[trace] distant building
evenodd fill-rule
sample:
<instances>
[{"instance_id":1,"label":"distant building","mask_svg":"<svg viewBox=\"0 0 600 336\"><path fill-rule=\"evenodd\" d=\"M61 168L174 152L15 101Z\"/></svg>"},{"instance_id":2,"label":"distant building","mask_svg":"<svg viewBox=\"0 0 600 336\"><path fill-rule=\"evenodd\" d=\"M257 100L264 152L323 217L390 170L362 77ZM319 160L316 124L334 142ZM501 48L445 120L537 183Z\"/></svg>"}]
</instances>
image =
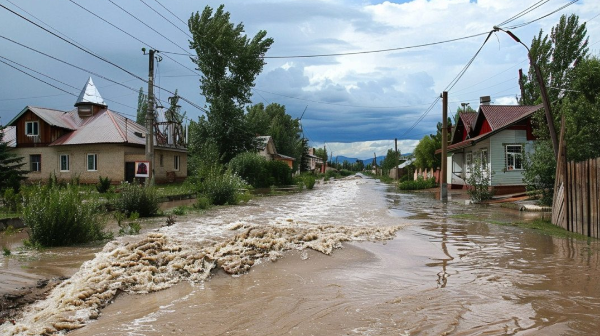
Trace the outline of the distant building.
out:
<instances>
[{"instance_id":1,"label":"distant building","mask_svg":"<svg viewBox=\"0 0 600 336\"><path fill-rule=\"evenodd\" d=\"M293 165L295 158L280 154L278 154L273 140L271 136L258 136L257 138L259 142L259 150L258 154L262 156L269 161L280 161L284 162L293 170Z\"/></svg>"},{"instance_id":2,"label":"distant building","mask_svg":"<svg viewBox=\"0 0 600 336\"><path fill-rule=\"evenodd\" d=\"M29 171L27 175L28 181L40 181L47 180L51 174L56 174L56 178L67 180L78 177L81 183L97 183L100 177L107 177L114 183L133 180L136 173L136 163L146 162L145 151L146 128L127 118L109 109L90 77L75 104L76 108L69 112L39 107L27 106L7 124L5 140L13 146L16 154L23 157ZM155 149L154 162L150 162L148 168L153 172L156 183L161 183L185 179L187 175L187 149L176 139L155 139Z\"/></svg>"}]
</instances>

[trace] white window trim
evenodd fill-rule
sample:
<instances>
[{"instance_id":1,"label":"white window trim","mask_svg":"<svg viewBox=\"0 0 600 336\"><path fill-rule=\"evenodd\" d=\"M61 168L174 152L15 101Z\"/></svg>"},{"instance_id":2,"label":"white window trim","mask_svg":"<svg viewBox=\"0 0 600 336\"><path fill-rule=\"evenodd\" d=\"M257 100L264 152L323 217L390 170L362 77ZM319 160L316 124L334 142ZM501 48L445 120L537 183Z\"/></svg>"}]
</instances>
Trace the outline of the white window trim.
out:
<instances>
[{"instance_id":1,"label":"white window trim","mask_svg":"<svg viewBox=\"0 0 600 336\"><path fill-rule=\"evenodd\" d=\"M87 171L98 171L98 154L94 153L88 153L86 156L86 167ZM92 156L94 157L94 169L90 169L89 162L89 157Z\"/></svg>"},{"instance_id":2,"label":"white window trim","mask_svg":"<svg viewBox=\"0 0 600 336\"><path fill-rule=\"evenodd\" d=\"M174 157L174 171L179 171L180 169L180 156L176 155Z\"/></svg>"},{"instance_id":3,"label":"white window trim","mask_svg":"<svg viewBox=\"0 0 600 336\"><path fill-rule=\"evenodd\" d=\"M69 154L60 154L59 157L59 171L62 172L69 172L70 170L70 161ZM66 157L66 169L63 169L62 162L62 158L65 157Z\"/></svg>"},{"instance_id":4,"label":"white window trim","mask_svg":"<svg viewBox=\"0 0 600 336\"><path fill-rule=\"evenodd\" d=\"M523 151L523 146L520 144L509 144L505 146L505 157L506 163L505 167L506 171L522 171L524 170L523 163L524 158ZM509 155L512 155L514 163L516 163L516 154L520 155L521 161L521 166L520 168L516 168L514 167L511 169L508 163L509 163ZM519 153L509 153L508 151L508 147L519 147L520 149Z\"/></svg>"},{"instance_id":5,"label":"white window trim","mask_svg":"<svg viewBox=\"0 0 600 336\"><path fill-rule=\"evenodd\" d=\"M482 168L487 169L487 167L489 163L489 153L487 148L482 148L480 152L480 157ZM485 152L485 157L484 155Z\"/></svg>"},{"instance_id":6,"label":"white window trim","mask_svg":"<svg viewBox=\"0 0 600 336\"><path fill-rule=\"evenodd\" d=\"M469 153L465 153L465 163L466 173L471 173L472 169L473 161L473 153L471 152L467 152Z\"/></svg>"},{"instance_id":7,"label":"white window trim","mask_svg":"<svg viewBox=\"0 0 600 336\"><path fill-rule=\"evenodd\" d=\"M26 121L25 124L25 134L30 137L39 136L39 122L37 121ZM29 133L28 130L28 125L38 125L36 126L31 126L32 129L32 133ZM37 133L34 134L33 131L35 129L37 129Z\"/></svg>"}]
</instances>

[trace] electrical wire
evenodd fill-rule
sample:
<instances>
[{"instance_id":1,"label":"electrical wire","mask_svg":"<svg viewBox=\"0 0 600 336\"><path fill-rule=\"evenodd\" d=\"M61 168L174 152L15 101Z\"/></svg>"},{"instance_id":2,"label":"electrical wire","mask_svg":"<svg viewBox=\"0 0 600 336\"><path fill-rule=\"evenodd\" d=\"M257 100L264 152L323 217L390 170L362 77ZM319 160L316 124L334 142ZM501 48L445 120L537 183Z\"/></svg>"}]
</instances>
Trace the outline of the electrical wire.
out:
<instances>
[{"instance_id":1,"label":"electrical wire","mask_svg":"<svg viewBox=\"0 0 600 336\"><path fill-rule=\"evenodd\" d=\"M488 33L488 35L485 40L477 51L471 59L467 63L459 73L448 85L444 91L451 91L452 89L458 82L466 72L475 59L479 54L489 39L490 37L494 32L494 30L493 30Z\"/></svg>"},{"instance_id":2,"label":"electrical wire","mask_svg":"<svg viewBox=\"0 0 600 336\"><path fill-rule=\"evenodd\" d=\"M181 22L187 27L187 23L185 22L175 14L172 12L170 10L157 0L154 1L157 3L163 8L176 18Z\"/></svg>"},{"instance_id":3,"label":"electrical wire","mask_svg":"<svg viewBox=\"0 0 600 336\"><path fill-rule=\"evenodd\" d=\"M579 1L580 0L572 0L572 1L547 14L530 21L516 25L508 27L503 28L507 30L512 30L516 29L521 28L535 22L547 17L560 11L570 6Z\"/></svg>"},{"instance_id":4,"label":"electrical wire","mask_svg":"<svg viewBox=\"0 0 600 336\"><path fill-rule=\"evenodd\" d=\"M80 8L85 11L109 25L130 37L144 45L145 45L152 49L158 50L150 44L143 41L125 30L121 28L104 18L91 11L73 0L67 0ZM192 72L199 75L199 73L183 64L171 57L167 55L164 56L169 59L175 63ZM165 52L161 51L161 53L167 53Z\"/></svg>"},{"instance_id":5,"label":"electrical wire","mask_svg":"<svg viewBox=\"0 0 600 336\"><path fill-rule=\"evenodd\" d=\"M528 59L523 59L516 64L507 68L506 69L491 76L481 81L471 85L458 90L452 92L455 94L478 85L485 82L489 81L489 79L496 77L516 67L525 62L528 62Z\"/></svg>"},{"instance_id":6,"label":"electrical wire","mask_svg":"<svg viewBox=\"0 0 600 336\"><path fill-rule=\"evenodd\" d=\"M164 19L177 29L190 38L194 39L193 38L190 34L180 28L167 18L159 12L149 5L143 0L140 0L143 4L149 8Z\"/></svg>"},{"instance_id":7,"label":"electrical wire","mask_svg":"<svg viewBox=\"0 0 600 336\"><path fill-rule=\"evenodd\" d=\"M174 42L170 39L137 17L117 4L112 0L107 0L111 3L118 8L133 18L165 39L174 45L185 52L187 51L178 44Z\"/></svg>"},{"instance_id":8,"label":"electrical wire","mask_svg":"<svg viewBox=\"0 0 600 336\"><path fill-rule=\"evenodd\" d=\"M26 72L0 59L0 62L20 72L35 79L48 85L58 90L73 96L77 97L77 95L63 89L45 81L44 80Z\"/></svg>"},{"instance_id":9,"label":"electrical wire","mask_svg":"<svg viewBox=\"0 0 600 336\"><path fill-rule=\"evenodd\" d=\"M507 24L527 14L537 8L548 2L550 0L541 0L527 8L514 16L506 20L501 23L496 25L497 26L499 27Z\"/></svg>"}]
</instances>

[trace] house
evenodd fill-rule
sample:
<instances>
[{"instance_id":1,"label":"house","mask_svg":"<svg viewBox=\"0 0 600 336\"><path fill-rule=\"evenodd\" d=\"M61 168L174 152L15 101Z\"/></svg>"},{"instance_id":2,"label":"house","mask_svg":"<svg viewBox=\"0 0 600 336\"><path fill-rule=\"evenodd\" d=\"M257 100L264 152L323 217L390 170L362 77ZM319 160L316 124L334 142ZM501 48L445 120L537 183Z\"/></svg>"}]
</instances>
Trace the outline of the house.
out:
<instances>
[{"instance_id":1,"label":"house","mask_svg":"<svg viewBox=\"0 0 600 336\"><path fill-rule=\"evenodd\" d=\"M22 156L30 172L26 175L29 181L45 181L54 173L58 179L67 180L78 178L81 183L97 183L100 177L108 177L114 184L123 181L132 181L136 176L136 167L141 169L140 163L152 172L156 182L160 183L185 179L187 175L187 150L179 139L167 139L157 136L154 140L155 149L153 162L147 162L145 153L146 131L145 127L109 109L90 77L78 97L73 111L62 111L46 108L27 106L7 124L5 139L12 139L11 143L17 155ZM160 129L155 127L157 135L161 135Z\"/></svg>"},{"instance_id":2,"label":"house","mask_svg":"<svg viewBox=\"0 0 600 336\"><path fill-rule=\"evenodd\" d=\"M293 170L293 165L295 158L280 154L278 154L273 140L271 136L258 136L257 139L259 143L258 150L259 148L258 154L262 156L269 161L281 161L285 163Z\"/></svg>"},{"instance_id":3,"label":"house","mask_svg":"<svg viewBox=\"0 0 600 336\"><path fill-rule=\"evenodd\" d=\"M308 162L309 170L316 173L324 173L325 171L325 166L323 162L323 159L315 155L315 148L309 148L309 151L307 156L308 158Z\"/></svg>"},{"instance_id":4,"label":"house","mask_svg":"<svg viewBox=\"0 0 600 336\"><path fill-rule=\"evenodd\" d=\"M504 194L525 191L525 186L523 182L524 162L525 155L533 150L533 142L535 138L532 131L531 117L537 111L541 109L543 105L531 106L509 105L491 105L483 103L477 113L460 113L459 119L451 137L451 143L448 147L448 166L447 179L451 188L466 188L467 181L471 174L474 164L480 164L490 180L490 185L496 194Z\"/></svg>"}]
</instances>

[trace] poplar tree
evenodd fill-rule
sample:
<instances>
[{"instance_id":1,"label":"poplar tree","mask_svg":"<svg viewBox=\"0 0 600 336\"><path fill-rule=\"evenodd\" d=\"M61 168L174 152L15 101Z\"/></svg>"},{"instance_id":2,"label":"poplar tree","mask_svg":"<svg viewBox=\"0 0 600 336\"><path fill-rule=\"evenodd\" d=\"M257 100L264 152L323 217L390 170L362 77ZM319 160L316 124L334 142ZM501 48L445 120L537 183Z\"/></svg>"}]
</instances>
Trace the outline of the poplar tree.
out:
<instances>
[{"instance_id":1,"label":"poplar tree","mask_svg":"<svg viewBox=\"0 0 600 336\"><path fill-rule=\"evenodd\" d=\"M269 49L273 42L273 38L267 38L265 30L260 30L253 38L246 35L242 22L236 25L230 22L230 14L224 10L224 5L220 5L215 12L211 7L206 6L202 13L196 12L189 18L188 25L193 38L190 42L190 46L197 54L191 59L198 67L202 74L200 80L200 91L205 97L208 109L205 120L199 120L192 128L207 128L194 134L206 134L210 139L204 139L216 145L222 162L227 162L237 154L251 149L255 135L251 133L245 125L244 114L244 106L250 102L251 92L255 79L262 70L265 63L262 57Z\"/></svg>"}]
</instances>

